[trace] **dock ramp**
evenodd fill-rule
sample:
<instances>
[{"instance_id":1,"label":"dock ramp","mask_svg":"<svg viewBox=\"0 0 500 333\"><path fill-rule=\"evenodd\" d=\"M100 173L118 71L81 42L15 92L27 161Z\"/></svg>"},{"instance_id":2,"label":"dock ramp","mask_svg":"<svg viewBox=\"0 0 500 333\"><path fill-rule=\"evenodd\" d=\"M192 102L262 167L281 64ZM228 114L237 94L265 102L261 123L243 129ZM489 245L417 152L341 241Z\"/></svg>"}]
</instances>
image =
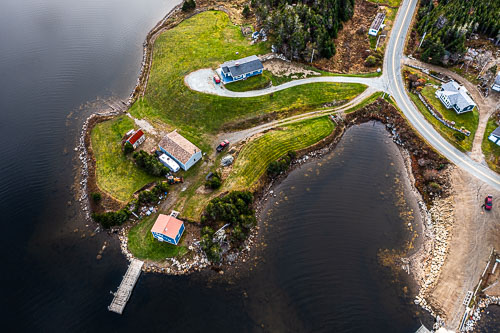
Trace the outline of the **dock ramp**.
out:
<instances>
[{"instance_id":1,"label":"dock ramp","mask_svg":"<svg viewBox=\"0 0 500 333\"><path fill-rule=\"evenodd\" d=\"M116 293L114 293L114 297L111 303L108 307L108 310L119 314L123 314L122 313L131 295L133 289L141 273L144 262L136 259L132 259L119 287Z\"/></svg>"}]
</instances>

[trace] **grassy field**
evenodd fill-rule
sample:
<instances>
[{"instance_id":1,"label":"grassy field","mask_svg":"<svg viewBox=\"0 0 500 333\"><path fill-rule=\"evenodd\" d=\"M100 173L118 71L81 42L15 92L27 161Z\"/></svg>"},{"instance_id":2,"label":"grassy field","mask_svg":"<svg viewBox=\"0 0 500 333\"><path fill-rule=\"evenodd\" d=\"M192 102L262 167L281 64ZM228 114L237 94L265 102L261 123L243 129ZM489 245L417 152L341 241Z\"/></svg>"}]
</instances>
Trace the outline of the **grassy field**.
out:
<instances>
[{"instance_id":1,"label":"grassy field","mask_svg":"<svg viewBox=\"0 0 500 333\"><path fill-rule=\"evenodd\" d=\"M334 127L333 122L326 117L321 117L291 124L278 128L267 133L248 143L240 152L234 164L233 171L226 180L222 189L241 189L250 188L264 174L269 163L284 155L291 150L299 150L307 147L317 142L330 134Z\"/></svg>"},{"instance_id":2,"label":"grassy field","mask_svg":"<svg viewBox=\"0 0 500 333\"><path fill-rule=\"evenodd\" d=\"M482 143L482 150L486 161L491 169L499 173L500 173L500 146L497 145L489 140L488 141L488 136L495 130L497 126L495 122L495 116L493 115L488 121L486 129L484 135Z\"/></svg>"},{"instance_id":3,"label":"grassy field","mask_svg":"<svg viewBox=\"0 0 500 333\"><path fill-rule=\"evenodd\" d=\"M269 86L273 79L272 73L266 70L262 75L257 75L244 80L239 81L228 84L225 85L225 88L231 91L240 92L248 91L257 90L263 89Z\"/></svg>"},{"instance_id":4,"label":"grassy field","mask_svg":"<svg viewBox=\"0 0 500 333\"><path fill-rule=\"evenodd\" d=\"M349 100L365 90L365 86L357 84L345 84L319 83L294 87L265 96L239 99L222 97L199 93L189 90L184 83L184 76L197 69L209 67L214 68L225 61L250 55L267 53L269 45L265 43L250 44L242 35L238 26L233 25L225 12L209 11L194 16L176 27L161 34L155 43L152 67L147 91L144 98L133 105L130 112L138 118L159 119L173 127L179 128L184 135L188 136L197 144L202 144L204 133L215 134L224 123L243 118L247 118L269 112L293 111L298 113L314 109L334 100Z\"/></svg>"},{"instance_id":5,"label":"grassy field","mask_svg":"<svg viewBox=\"0 0 500 333\"><path fill-rule=\"evenodd\" d=\"M233 170L224 182L221 189L210 194L202 194L193 192L185 201L186 204L182 207L176 207L182 210L182 215L194 219L198 219L203 209L210 199L223 192L227 191L247 189L251 189L265 172L269 163L284 155L291 150L299 150L312 145L330 134L334 128L334 123L326 116L310 119L280 127L264 134L256 139L249 142L243 147L234 163Z\"/></svg>"},{"instance_id":6,"label":"grassy field","mask_svg":"<svg viewBox=\"0 0 500 333\"><path fill-rule=\"evenodd\" d=\"M402 0L367 0L370 2L379 4L384 5L388 5L393 7L397 7L400 5L401 1Z\"/></svg>"},{"instance_id":7,"label":"grassy field","mask_svg":"<svg viewBox=\"0 0 500 333\"><path fill-rule=\"evenodd\" d=\"M463 151L470 151L472 148L472 144L479 120L479 115L476 109L472 112L468 112L464 114L459 115L453 110L445 108L439 100L434 95L436 89L430 86L426 86L421 92L424 97L433 105L435 109L441 113L444 118L450 121L455 121L455 127L459 128L463 127L471 132L471 135L460 142L453 136L457 132L445 126L435 118L431 114L419 99L418 96L412 93L409 94L411 98L421 112L425 117L442 136L459 149Z\"/></svg>"},{"instance_id":8,"label":"grassy field","mask_svg":"<svg viewBox=\"0 0 500 333\"><path fill-rule=\"evenodd\" d=\"M91 138L92 146L96 160L97 172L97 183L100 189L106 192L121 201L126 201L130 199L133 193L146 184L157 179L147 174L135 166L132 160L125 157L121 149L121 138L129 130L134 128L134 121L125 116L121 116L112 120L100 123L95 126L91 134Z\"/></svg>"},{"instance_id":9,"label":"grassy field","mask_svg":"<svg viewBox=\"0 0 500 333\"><path fill-rule=\"evenodd\" d=\"M166 258L175 257L179 257L187 253L187 248L181 245L176 246L165 242L161 242L153 238L153 237L150 231L156 220L158 213L145 218L136 225L130 229L128 236L128 248L134 256L140 259L149 259L155 261L162 261ZM182 237L179 243L182 244Z\"/></svg>"}]
</instances>

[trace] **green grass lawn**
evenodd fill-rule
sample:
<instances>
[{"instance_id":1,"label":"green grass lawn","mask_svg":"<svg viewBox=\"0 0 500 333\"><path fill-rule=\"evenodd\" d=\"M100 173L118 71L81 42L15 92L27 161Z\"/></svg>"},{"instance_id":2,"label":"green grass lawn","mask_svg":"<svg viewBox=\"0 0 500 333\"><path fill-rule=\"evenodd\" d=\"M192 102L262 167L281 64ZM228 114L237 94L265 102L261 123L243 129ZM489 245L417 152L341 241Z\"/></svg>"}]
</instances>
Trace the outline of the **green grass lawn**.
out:
<instances>
[{"instance_id":1,"label":"green grass lawn","mask_svg":"<svg viewBox=\"0 0 500 333\"><path fill-rule=\"evenodd\" d=\"M455 131L445 126L435 118L431 114L419 99L418 96L412 93L409 94L411 98L425 117L438 131L442 136L459 149L463 151L469 151L472 149L472 145L475 133L478 125L479 117L478 111L475 108L474 111L459 115L453 109L446 109L439 99L436 98L434 94L436 89L430 86L426 86L421 92L437 111L439 111L444 118L450 121L455 121L455 127L459 128L463 127L471 132L470 136L465 138L465 140L459 142L454 136Z\"/></svg>"},{"instance_id":2,"label":"green grass lawn","mask_svg":"<svg viewBox=\"0 0 500 333\"><path fill-rule=\"evenodd\" d=\"M204 133L215 134L224 123L244 118L248 118L270 112L292 111L297 113L315 109L328 102L351 99L363 91L365 86L357 84L318 83L299 86L264 96L252 98L227 98L191 91L184 83L184 76L197 69L209 67L215 68L222 62L255 54L269 53L269 45L265 43L250 44L242 35L238 26L233 25L225 12L209 11L193 16L176 27L161 34L155 43L152 68L145 98L134 104L130 111L135 116L140 118L159 119L168 124L180 129L182 134L192 139L195 144L201 144Z\"/></svg>"},{"instance_id":3,"label":"green grass lawn","mask_svg":"<svg viewBox=\"0 0 500 333\"><path fill-rule=\"evenodd\" d=\"M158 214L154 214L138 222L138 224L131 228L128 235L128 248L133 255L139 259L149 259L155 261L162 261L166 258L179 257L189 252L185 246L179 245L176 246L165 242L160 242L153 237L150 231L156 220ZM183 237L182 236L180 242L181 245Z\"/></svg>"},{"instance_id":4,"label":"green grass lawn","mask_svg":"<svg viewBox=\"0 0 500 333\"><path fill-rule=\"evenodd\" d=\"M491 169L499 173L500 173L500 146L497 145L489 140L488 141L488 137L497 127L495 120L495 115L493 115L488 121L486 129L484 135L482 143L482 150L486 161Z\"/></svg>"},{"instance_id":5,"label":"green grass lawn","mask_svg":"<svg viewBox=\"0 0 500 333\"><path fill-rule=\"evenodd\" d=\"M134 128L134 124L133 120L126 116L120 116L112 120L103 122L96 125L92 131L91 136L91 141L93 150L96 160L96 167L97 183L100 189L111 195L115 198L122 201L126 201L130 199L133 193L146 184L155 180L156 178L149 175L144 172L135 165L132 160L124 156L121 149L121 138L125 133Z\"/></svg>"},{"instance_id":6,"label":"green grass lawn","mask_svg":"<svg viewBox=\"0 0 500 333\"><path fill-rule=\"evenodd\" d=\"M263 74L254 76L247 79L231 83L225 85L225 88L231 91L240 92L248 91L257 90L263 89L269 86L272 81L273 74L268 71L263 71Z\"/></svg>"},{"instance_id":7,"label":"green grass lawn","mask_svg":"<svg viewBox=\"0 0 500 333\"><path fill-rule=\"evenodd\" d=\"M384 5L386 4L387 5L394 7L398 7L400 5L401 1L402 0L367 0L370 2L379 4Z\"/></svg>"},{"instance_id":8,"label":"green grass lawn","mask_svg":"<svg viewBox=\"0 0 500 333\"><path fill-rule=\"evenodd\" d=\"M327 136L332 132L334 125L328 117L321 117L290 124L273 130L246 144L240 152L234 164L233 171L225 181L223 187L225 189L245 189L249 188L256 183L259 178L265 173L269 163L276 160L291 150L299 150L312 145Z\"/></svg>"}]
</instances>

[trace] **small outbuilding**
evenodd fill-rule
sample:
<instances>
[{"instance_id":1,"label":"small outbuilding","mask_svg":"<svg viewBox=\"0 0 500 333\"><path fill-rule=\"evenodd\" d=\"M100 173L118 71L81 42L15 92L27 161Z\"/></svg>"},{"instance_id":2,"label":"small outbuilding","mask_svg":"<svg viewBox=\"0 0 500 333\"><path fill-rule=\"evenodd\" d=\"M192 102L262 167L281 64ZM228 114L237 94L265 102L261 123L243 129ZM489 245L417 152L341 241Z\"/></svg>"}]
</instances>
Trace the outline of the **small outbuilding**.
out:
<instances>
[{"instance_id":1,"label":"small outbuilding","mask_svg":"<svg viewBox=\"0 0 500 333\"><path fill-rule=\"evenodd\" d=\"M130 143L133 147L135 149L142 143L144 142L146 138L144 133L141 128L138 130L132 133L126 141L126 142Z\"/></svg>"},{"instance_id":2,"label":"small outbuilding","mask_svg":"<svg viewBox=\"0 0 500 333\"><path fill-rule=\"evenodd\" d=\"M383 24L386 15L385 12L378 12L376 16L372 23L368 32L369 35L373 36L377 36L378 33Z\"/></svg>"},{"instance_id":3,"label":"small outbuilding","mask_svg":"<svg viewBox=\"0 0 500 333\"><path fill-rule=\"evenodd\" d=\"M497 145L500 146L500 127L499 125L488 137L488 139Z\"/></svg>"},{"instance_id":4,"label":"small outbuilding","mask_svg":"<svg viewBox=\"0 0 500 333\"><path fill-rule=\"evenodd\" d=\"M162 138L158 145L160 150L167 155L173 159L183 170L187 170L193 166L197 162L202 159L202 153L200 149L192 143L186 139L175 130L175 131L169 133Z\"/></svg>"},{"instance_id":5,"label":"small outbuilding","mask_svg":"<svg viewBox=\"0 0 500 333\"><path fill-rule=\"evenodd\" d=\"M500 72L499 72L496 77L494 82L491 88L495 91L500 92Z\"/></svg>"},{"instance_id":6,"label":"small outbuilding","mask_svg":"<svg viewBox=\"0 0 500 333\"><path fill-rule=\"evenodd\" d=\"M151 230L151 232L154 238L162 242L167 242L174 245L178 245L180 239L182 235L185 228L183 222L172 215L168 215L160 214L157 219Z\"/></svg>"},{"instance_id":7,"label":"small outbuilding","mask_svg":"<svg viewBox=\"0 0 500 333\"><path fill-rule=\"evenodd\" d=\"M252 76L258 75L263 73L263 67L262 63L258 57L254 55L237 60L234 60L223 63L217 71L223 82L225 84L245 79Z\"/></svg>"}]
</instances>

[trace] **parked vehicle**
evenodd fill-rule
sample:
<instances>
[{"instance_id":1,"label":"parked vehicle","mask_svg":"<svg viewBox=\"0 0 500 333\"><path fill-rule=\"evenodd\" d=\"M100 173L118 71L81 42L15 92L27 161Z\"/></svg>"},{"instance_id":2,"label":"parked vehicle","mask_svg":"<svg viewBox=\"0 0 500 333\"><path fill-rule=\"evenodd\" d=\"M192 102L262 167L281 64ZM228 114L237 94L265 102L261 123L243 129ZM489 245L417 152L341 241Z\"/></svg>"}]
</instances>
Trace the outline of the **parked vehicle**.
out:
<instances>
[{"instance_id":1,"label":"parked vehicle","mask_svg":"<svg viewBox=\"0 0 500 333\"><path fill-rule=\"evenodd\" d=\"M160 155L159 159L162 164L168 168L173 172L175 172L179 171L180 167L174 160L165 154L161 154L163 155Z\"/></svg>"},{"instance_id":2,"label":"parked vehicle","mask_svg":"<svg viewBox=\"0 0 500 333\"><path fill-rule=\"evenodd\" d=\"M214 76L213 78L215 83L218 84L221 82L220 77L218 75L214 75Z\"/></svg>"},{"instance_id":3,"label":"parked vehicle","mask_svg":"<svg viewBox=\"0 0 500 333\"><path fill-rule=\"evenodd\" d=\"M485 202L484 206L486 210L491 210L492 208L492 197L493 196L489 195L485 198Z\"/></svg>"},{"instance_id":4,"label":"parked vehicle","mask_svg":"<svg viewBox=\"0 0 500 333\"><path fill-rule=\"evenodd\" d=\"M180 183L183 183L183 177L179 177L169 176L168 178L167 176L167 181L169 185Z\"/></svg>"},{"instance_id":5,"label":"parked vehicle","mask_svg":"<svg viewBox=\"0 0 500 333\"><path fill-rule=\"evenodd\" d=\"M229 142L228 140L224 140L217 146L216 150L217 152L221 152L223 150L227 147L229 146Z\"/></svg>"}]
</instances>

